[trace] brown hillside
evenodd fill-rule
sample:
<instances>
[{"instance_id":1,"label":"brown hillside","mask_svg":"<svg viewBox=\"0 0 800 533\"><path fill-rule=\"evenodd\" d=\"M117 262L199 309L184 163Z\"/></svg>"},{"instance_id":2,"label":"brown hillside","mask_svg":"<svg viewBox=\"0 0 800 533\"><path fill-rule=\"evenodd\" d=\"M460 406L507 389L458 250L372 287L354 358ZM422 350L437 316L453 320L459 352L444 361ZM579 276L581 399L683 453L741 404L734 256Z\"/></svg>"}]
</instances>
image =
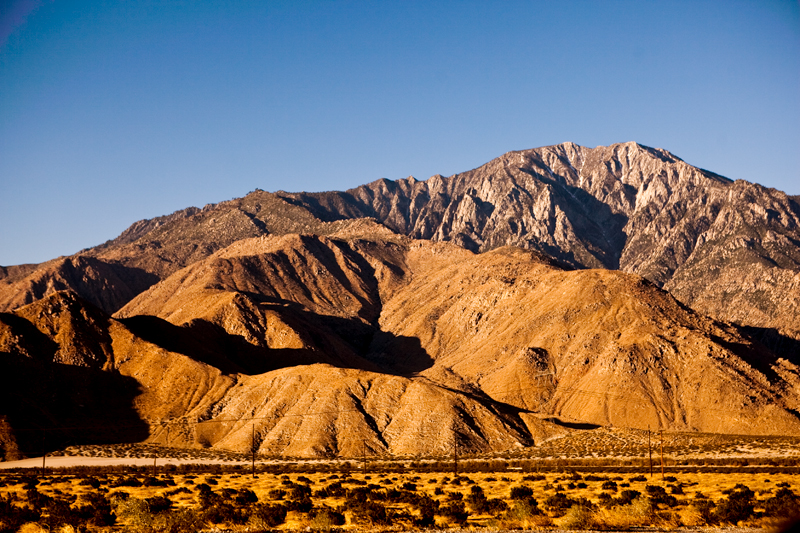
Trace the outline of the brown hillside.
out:
<instances>
[{"instance_id":1,"label":"brown hillside","mask_svg":"<svg viewBox=\"0 0 800 533\"><path fill-rule=\"evenodd\" d=\"M149 313L184 327L198 316L255 345L279 348L278 338L287 338L319 355L321 362L342 366L324 358L338 341L337 353L352 354L351 368L367 368L358 359L367 360L375 368L507 404L521 416L526 412L595 424L761 434L800 431L800 422L792 411L798 407L797 366L779 359L735 330L694 313L642 278L609 270L566 271L536 253L511 247L477 255L454 245L397 239L379 241L357 238L351 230L346 240L309 236L270 237L243 241L177 273L141 295L118 313L120 317ZM293 328L292 317L298 312L317 319L318 328ZM228 318L248 315L249 321ZM244 324L259 325L245 331ZM327 342L314 344L313 337Z\"/></svg>"}]
</instances>

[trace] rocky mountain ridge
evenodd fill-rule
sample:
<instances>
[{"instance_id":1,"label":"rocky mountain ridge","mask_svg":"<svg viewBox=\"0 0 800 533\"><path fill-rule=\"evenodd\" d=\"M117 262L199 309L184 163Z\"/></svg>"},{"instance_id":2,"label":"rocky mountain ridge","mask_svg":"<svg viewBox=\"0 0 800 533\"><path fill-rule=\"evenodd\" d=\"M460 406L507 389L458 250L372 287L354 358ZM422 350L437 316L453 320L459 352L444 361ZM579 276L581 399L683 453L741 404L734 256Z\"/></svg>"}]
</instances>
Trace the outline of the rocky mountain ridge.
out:
<instances>
[{"instance_id":1,"label":"rocky mountain ridge","mask_svg":"<svg viewBox=\"0 0 800 533\"><path fill-rule=\"evenodd\" d=\"M382 180L344 192L284 194L323 220L371 216L400 233L416 238L453 242L478 252L509 245L539 250L575 267L616 269L639 274L671 292L683 302L717 318L759 328L769 328L795 339L800 339L797 275L800 271L800 202L784 193L740 180L736 182L690 165L666 151L629 143L591 149L568 143L555 146L509 153L476 169L446 178L436 176L424 182L410 178L393 182Z\"/></svg>"},{"instance_id":2,"label":"rocky mountain ridge","mask_svg":"<svg viewBox=\"0 0 800 533\"><path fill-rule=\"evenodd\" d=\"M343 192L311 193L269 193L258 190L240 199L182 211L133 225L116 239L65 260L3 270L0 280L0 309L10 310L57 290L69 289L111 313L152 283L242 238L295 233L331 234L352 218L373 218L394 231L418 239L452 242L479 253L509 244L540 251L576 268L609 268L639 274L667 290L688 305L715 318L751 327L758 337L792 347L800 338L799 286L800 260L800 205L796 197L744 181L735 182L690 165L666 151L629 143L593 148L566 144L508 153L476 169L449 177L435 176L423 182L411 178L395 181L381 180ZM77 280L69 271L76 261L88 264L87 256L96 261L85 268L87 279Z\"/></svg>"}]
</instances>

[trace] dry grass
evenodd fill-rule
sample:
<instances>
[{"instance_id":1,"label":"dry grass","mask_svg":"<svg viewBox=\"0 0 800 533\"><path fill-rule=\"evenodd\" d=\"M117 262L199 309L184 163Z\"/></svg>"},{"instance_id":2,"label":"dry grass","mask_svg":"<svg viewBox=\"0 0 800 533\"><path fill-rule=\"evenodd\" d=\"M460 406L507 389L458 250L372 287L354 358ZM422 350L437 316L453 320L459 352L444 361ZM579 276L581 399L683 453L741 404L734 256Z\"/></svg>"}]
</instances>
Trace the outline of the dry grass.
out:
<instances>
[{"instance_id":1,"label":"dry grass","mask_svg":"<svg viewBox=\"0 0 800 533\"><path fill-rule=\"evenodd\" d=\"M725 491L740 483L751 488L762 501L774 493L778 484L788 484L795 492L799 488L797 476L792 474L675 474L675 481L662 481L660 475L642 480L640 476L631 474L577 475L566 473L550 473L539 475L533 480L521 472L483 473L467 474L455 485L452 473L402 473L354 473L345 478L345 487L351 488L362 482L386 488L400 488L407 483L415 483L417 493L426 494L444 504L450 492L459 492L466 497L472 485L480 485L487 497L506 500L510 510L500 516L471 515L467 523L474 527L523 528L590 526L605 529L624 529L645 524L667 528L705 525L690 502L698 493L717 501L725 496ZM198 504L198 485L207 482L215 492L224 489L250 489L257 495L260 502L277 504L274 491L287 488L287 483L307 483L315 493L333 482L343 480L343 474L322 473L282 475L276 474L260 474L255 478L243 473L205 474L158 474L158 480L175 482L173 487L121 487L109 489L109 493L126 492L131 498L144 499L156 496L169 496L176 507L191 508ZM592 511L571 510L562 517L527 512L510 499L510 488L521 485L530 487L541 508L548 497L560 492L573 499L583 498L599 506ZM627 488L646 495L646 485L662 485L670 492L679 486L684 494L676 494L679 504L657 518L648 508L645 499L635 500L626 506L606 508L599 505L604 492L614 495ZM67 475L50 475L43 478L37 488L40 492L52 496L75 495L79 502L94 489L82 483L83 477ZM309 516L291 511L281 529L290 530L304 529L312 524ZM0 496L12 494L24 498L23 484L12 476L5 476ZM314 505L335 508L345 505L345 498L314 498ZM105 488L130 475L110 474L97 477ZM405 504L387 504L387 508L416 515L412 507ZM603 490L603 483L611 479L617 484L618 491ZM350 515L345 529L356 528ZM448 525L437 515L437 521L441 526ZM26 531L35 532L33 524ZM138 478L143 479L149 476L140 474Z\"/></svg>"}]
</instances>

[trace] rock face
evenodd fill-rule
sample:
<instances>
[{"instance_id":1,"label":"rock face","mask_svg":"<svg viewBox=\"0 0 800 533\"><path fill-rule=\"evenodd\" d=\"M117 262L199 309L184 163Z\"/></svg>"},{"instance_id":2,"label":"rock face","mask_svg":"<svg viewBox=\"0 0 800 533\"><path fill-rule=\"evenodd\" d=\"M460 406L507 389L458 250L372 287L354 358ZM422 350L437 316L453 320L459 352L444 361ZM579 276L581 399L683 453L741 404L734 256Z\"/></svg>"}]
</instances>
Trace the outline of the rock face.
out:
<instances>
[{"instance_id":1,"label":"rock face","mask_svg":"<svg viewBox=\"0 0 800 533\"><path fill-rule=\"evenodd\" d=\"M248 451L254 426L260 452L293 456L359 455L365 443L371 454L448 454L455 442L468 451L498 451L533 445L544 437L567 432L570 423L758 434L800 434L800 368L730 327L697 314L642 277L610 270L569 270L540 252L505 246L478 255L454 244L408 239L370 221L354 221L328 236L290 234L242 239L173 273L129 302L113 318L69 292L58 292L0 317L0 356L5 394L26 398L5 414L7 451L30 449L24 433L13 433L23 419L43 427L60 425L68 410L73 424L113 427L117 419L128 420L128 437L179 446L207 446ZM61 402L29 396L37 371L57 382L66 367L83 376L88 399L120 381L113 417L66 407L84 400L61 391Z\"/></svg>"},{"instance_id":2,"label":"rock face","mask_svg":"<svg viewBox=\"0 0 800 533\"><path fill-rule=\"evenodd\" d=\"M800 270L800 205L795 197L743 181L735 182L688 164L666 151L629 143L591 149L568 143L561 145L509 153L474 170L445 178L438 175L423 182L410 178L396 182L382 180L344 192L285 194L323 220L372 216L397 232L421 239L453 242L479 253L509 244L539 250L576 267L617 269L641 275L703 313L744 325L776 330L779 334L800 340L799 274Z\"/></svg>"}]
</instances>

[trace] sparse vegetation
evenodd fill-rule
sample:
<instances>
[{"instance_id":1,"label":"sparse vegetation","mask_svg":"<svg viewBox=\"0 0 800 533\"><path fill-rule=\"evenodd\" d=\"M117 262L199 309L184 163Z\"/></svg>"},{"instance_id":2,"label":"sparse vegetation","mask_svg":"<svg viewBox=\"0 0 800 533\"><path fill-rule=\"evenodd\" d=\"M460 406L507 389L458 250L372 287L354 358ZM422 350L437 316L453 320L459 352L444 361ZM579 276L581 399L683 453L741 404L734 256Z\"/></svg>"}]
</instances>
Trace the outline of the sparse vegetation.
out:
<instances>
[{"instance_id":1,"label":"sparse vegetation","mask_svg":"<svg viewBox=\"0 0 800 533\"><path fill-rule=\"evenodd\" d=\"M349 467L349 463L290 462L260 465L256 478L236 465L182 465L156 472L144 467L81 468L52 471L47 476L34 476L27 472L6 472L0 475L0 532L17 532L26 523L55 532L70 526L76 531L205 531L213 529L232 531L310 530L327 531L355 529L393 530L472 526L507 528L574 528L617 529L651 526L659 527L743 525L772 527L798 513L797 473L754 472L724 473L683 471L663 477L605 471L601 474L563 467L558 471L535 473L514 469L518 460L484 462L472 459L460 465L467 474L457 477L447 473L452 464L435 473L430 465L417 461L413 467L375 461L367 474ZM489 468L501 464L499 473Z\"/></svg>"}]
</instances>

